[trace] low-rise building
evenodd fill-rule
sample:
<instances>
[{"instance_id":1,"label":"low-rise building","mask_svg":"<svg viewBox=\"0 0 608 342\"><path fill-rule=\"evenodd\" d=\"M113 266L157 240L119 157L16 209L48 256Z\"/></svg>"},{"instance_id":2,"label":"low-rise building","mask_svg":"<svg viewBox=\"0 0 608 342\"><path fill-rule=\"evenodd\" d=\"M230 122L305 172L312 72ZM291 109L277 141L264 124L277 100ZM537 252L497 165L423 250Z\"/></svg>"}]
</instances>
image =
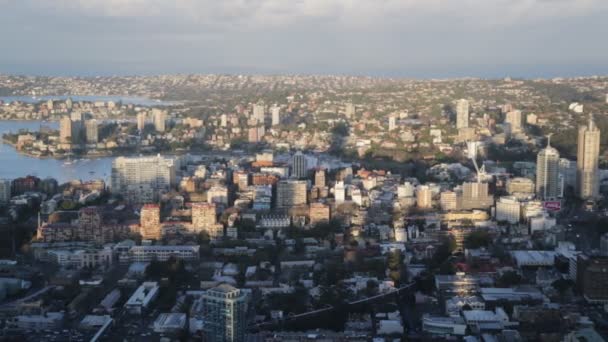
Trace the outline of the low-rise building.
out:
<instances>
[{"instance_id":1,"label":"low-rise building","mask_svg":"<svg viewBox=\"0 0 608 342\"><path fill-rule=\"evenodd\" d=\"M145 282L140 286L138 287L132 295L127 301L124 306L127 311L132 314L141 314L157 297L159 293L160 288L157 282Z\"/></svg>"},{"instance_id":2,"label":"low-rise building","mask_svg":"<svg viewBox=\"0 0 608 342\"><path fill-rule=\"evenodd\" d=\"M461 311L466 305L469 309L476 310L485 310L485 304L482 298L478 296L456 296L446 300L445 305L446 314L451 317L458 317L461 315Z\"/></svg>"},{"instance_id":3,"label":"low-rise building","mask_svg":"<svg viewBox=\"0 0 608 342\"><path fill-rule=\"evenodd\" d=\"M512 251L511 254L516 263L518 267L527 267L550 266L554 266L555 260L556 252L552 251L536 250L519 250L515 251Z\"/></svg>"},{"instance_id":4,"label":"low-rise building","mask_svg":"<svg viewBox=\"0 0 608 342\"><path fill-rule=\"evenodd\" d=\"M158 333L176 333L182 331L186 328L187 318L186 313L161 313L153 323L153 330Z\"/></svg>"},{"instance_id":5,"label":"low-rise building","mask_svg":"<svg viewBox=\"0 0 608 342\"><path fill-rule=\"evenodd\" d=\"M29 330L52 330L57 329L61 327L63 323L65 314L62 312L46 312L45 314L37 315L18 315L14 317L10 320L9 325L20 329Z\"/></svg>"},{"instance_id":6,"label":"low-rise building","mask_svg":"<svg viewBox=\"0 0 608 342\"><path fill-rule=\"evenodd\" d=\"M424 315L422 319L422 328L423 332L431 335L444 336L454 335L455 336L463 336L466 334L466 330L467 326L463 318L459 317L448 317L436 316Z\"/></svg>"},{"instance_id":7,"label":"low-rise building","mask_svg":"<svg viewBox=\"0 0 608 342\"><path fill-rule=\"evenodd\" d=\"M199 253L200 245L180 245L176 246L164 245L152 245L150 246L134 246L129 250L128 255L131 262L149 262L153 260L166 261L172 256L178 259L187 261L198 260L200 255Z\"/></svg>"}]
</instances>

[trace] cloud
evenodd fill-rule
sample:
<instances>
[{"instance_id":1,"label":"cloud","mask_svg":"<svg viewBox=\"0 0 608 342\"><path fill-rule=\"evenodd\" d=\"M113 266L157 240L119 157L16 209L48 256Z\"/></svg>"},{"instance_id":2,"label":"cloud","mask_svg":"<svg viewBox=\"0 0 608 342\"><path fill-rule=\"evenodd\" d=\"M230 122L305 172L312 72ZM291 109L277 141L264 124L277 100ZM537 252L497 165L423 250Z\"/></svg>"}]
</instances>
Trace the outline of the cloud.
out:
<instances>
[{"instance_id":1,"label":"cloud","mask_svg":"<svg viewBox=\"0 0 608 342\"><path fill-rule=\"evenodd\" d=\"M288 26L298 22L311 20L343 25L347 27L360 27L373 23L417 21L420 16L459 19L466 19L475 24L490 25L514 24L531 21L584 15L594 11L608 8L608 1L602 0L402 0L52 0L20 0L23 5L35 10L60 12L66 11L72 14L79 14L96 17L165 19L170 18L204 26L216 25L257 28Z\"/></svg>"},{"instance_id":2,"label":"cloud","mask_svg":"<svg viewBox=\"0 0 608 342\"><path fill-rule=\"evenodd\" d=\"M598 43L608 31L608 0L602 0L5 0L0 0L0 43L3 47L0 57L0 67L27 62L39 68L52 62L97 67L104 65L104 70L117 67L161 73L167 70L194 71L223 71L222 66L231 66L239 70L250 70L342 72L365 72L371 70L399 70L430 70L436 73L453 70L467 70L467 74L474 75L476 68L498 69L516 65L527 65L529 71L542 64L582 64L608 60L608 47Z\"/></svg>"}]
</instances>

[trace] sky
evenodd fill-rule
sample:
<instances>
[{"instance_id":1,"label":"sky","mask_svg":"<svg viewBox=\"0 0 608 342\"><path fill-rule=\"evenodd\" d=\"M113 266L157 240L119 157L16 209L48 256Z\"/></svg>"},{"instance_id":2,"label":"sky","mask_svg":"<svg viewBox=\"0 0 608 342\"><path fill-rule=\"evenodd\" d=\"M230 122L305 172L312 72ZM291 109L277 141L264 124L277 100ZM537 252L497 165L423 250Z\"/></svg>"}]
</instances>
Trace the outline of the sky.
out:
<instances>
[{"instance_id":1,"label":"sky","mask_svg":"<svg viewBox=\"0 0 608 342\"><path fill-rule=\"evenodd\" d=\"M608 75L608 19L608 0L0 0L0 73L79 76L112 75L147 75L181 73L280 74L341 74L420 78L481 77L485 78Z\"/></svg>"}]
</instances>

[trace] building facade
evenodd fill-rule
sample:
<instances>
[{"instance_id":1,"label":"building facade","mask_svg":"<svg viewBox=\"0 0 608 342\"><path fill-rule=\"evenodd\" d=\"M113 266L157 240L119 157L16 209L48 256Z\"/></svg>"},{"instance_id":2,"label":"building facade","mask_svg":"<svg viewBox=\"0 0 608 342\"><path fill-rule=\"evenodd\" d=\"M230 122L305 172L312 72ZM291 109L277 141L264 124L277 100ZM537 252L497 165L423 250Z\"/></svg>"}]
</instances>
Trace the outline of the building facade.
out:
<instances>
[{"instance_id":1,"label":"building facade","mask_svg":"<svg viewBox=\"0 0 608 342\"><path fill-rule=\"evenodd\" d=\"M152 110L152 114L154 121L154 126L156 131L160 133L164 132L166 127L165 128L166 120L166 112L162 110L158 109L154 109Z\"/></svg>"},{"instance_id":2,"label":"building facade","mask_svg":"<svg viewBox=\"0 0 608 342\"><path fill-rule=\"evenodd\" d=\"M330 208L328 205L321 203L313 203L310 205L309 214L310 224L312 225L323 222L328 222L330 219Z\"/></svg>"},{"instance_id":3,"label":"building facade","mask_svg":"<svg viewBox=\"0 0 608 342\"><path fill-rule=\"evenodd\" d=\"M0 204L4 204L9 202L11 198L11 184L10 180L6 179L0 179Z\"/></svg>"},{"instance_id":4,"label":"building facade","mask_svg":"<svg viewBox=\"0 0 608 342\"><path fill-rule=\"evenodd\" d=\"M278 182L277 187L277 195L276 204L277 208L288 208L294 206L307 204L307 182L298 180L283 180Z\"/></svg>"},{"instance_id":5,"label":"building facade","mask_svg":"<svg viewBox=\"0 0 608 342\"><path fill-rule=\"evenodd\" d=\"M548 146L540 151L537 156L536 195L542 199L553 199L559 197L559 158L560 160L559 152L548 144Z\"/></svg>"},{"instance_id":6,"label":"building facade","mask_svg":"<svg viewBox=\"0 0 608 342\"><path fill-rule=\"evenodd\" d=\"M160 239L161 235L160 214L160 206L155 204L147 204L142 207L140 214L140 233L144 239Z\"/></svg>"},{"instance_id":7,"label":"building facade","mask_svg":"<svg viewBox=\"0 0 608 342\"><path fill-rule=\"evenodd\" d=\"M203 296L204 323L204 330L205 336L208 341L224 342L245 341L247 302L247 296L238 289L228 284L223 284L214 288L207 290Z\"/></svg>"},{"instance_id":8,"label":"building facade","mask_svg":"<svg viewBox=\"0 0 608 342\"><path fill-rule=\"evenodd\" d=\"M505 116L505 122L509 124L512 133L516 133L521 132L522 128L522 114L520 110L513 110L508 112L507 112Z\"/></svg>"},{"instance_id":9,"label":"building facade","mask_svg":"<svg viewBox=\"0 0 608 342\"><path fill-rule=\"evenodd\" d=\"M306 156L301 153L302 152L298 152L293 156L292 163L292 176L298 179L301 179L306 177L308 172Z\"/></svg>"},{"instance_id":10,"label":"building facade","mask_svg":"<svg viewBox=\"0 0 608 342\"><path fill-rule=\"evenodd\" d=\"M461 99L457 101L456 107L456 111L457 119L456 117L457 125L457 129L470 127L469 126L469 102L465 99Z\"/></svg>"},{"instance_id":11,"label":"building facade","mask_svg":"<svg viewBox=\"0 0 608 342\"><path fill-rule=\"evenodd\" d=\"M112 165L111 184L112 192L120 194L130 203L143 203L158 202L161 192L167 191L173 187L175 182L175 168L174 161L168 158L164 158L159 155L155 157L119 157L114 160Z\"/></svg>"},{"instance_id":12,"label":"building facade","mask_svg":"<svg viewBox=\"0 0 608 342\"><path fill-rule=\"evenodd\" d=\"M599 189L598 165L600 141L600 132L590 116L588 126L581 126L578 131L577 162L577 194L584 199L592 199L598 197Z\"/></svg>"},{"instance_id":13,"label":"building facade","mask_svg":"<svg viewBox=\"0 0 608 342\"><path fill-rule=\"evenodd\" d=\"M95 144L98 142L99 138L98 128L98 124L97 120L93 119L89 120L85 120L85 131L86 143L89 144Z\"/></svg>"}]
</instances>

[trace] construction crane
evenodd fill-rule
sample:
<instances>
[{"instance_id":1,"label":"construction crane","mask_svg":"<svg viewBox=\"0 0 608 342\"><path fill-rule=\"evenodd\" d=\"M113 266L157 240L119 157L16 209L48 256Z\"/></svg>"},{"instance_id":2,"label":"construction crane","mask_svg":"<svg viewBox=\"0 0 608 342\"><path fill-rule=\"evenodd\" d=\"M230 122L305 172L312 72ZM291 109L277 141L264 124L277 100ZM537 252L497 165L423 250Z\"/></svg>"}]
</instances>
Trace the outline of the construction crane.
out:
<instances>
[{"instance_id":1,"label":"construction crane","mask_svg":"<svg viewBox=\"0 0 608 342\"><path fill-rule=\"evenodd\" d=\"M476 171L477 177L477 182L480 184L485 177L486 176L485 165L481 165L481 169L478 165L476 160L477 156L477 150L479 145L479 141L467 141L467 151L468 159L469 157L472 161Z\"/></svg>"}]
</instances>

